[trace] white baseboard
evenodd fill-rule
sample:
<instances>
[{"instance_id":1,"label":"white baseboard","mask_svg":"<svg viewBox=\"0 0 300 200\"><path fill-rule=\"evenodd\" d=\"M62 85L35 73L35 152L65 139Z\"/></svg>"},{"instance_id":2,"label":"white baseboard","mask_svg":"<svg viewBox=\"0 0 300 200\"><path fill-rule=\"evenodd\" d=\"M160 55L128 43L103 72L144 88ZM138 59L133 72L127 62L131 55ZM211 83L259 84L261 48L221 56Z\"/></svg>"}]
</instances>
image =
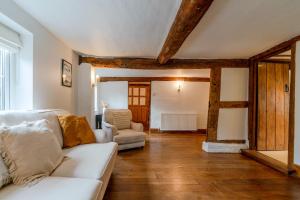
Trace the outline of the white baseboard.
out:
<instances>
[{"instance_id":1,"label":"white baseboard","mask_svg":"<svg viewBox=\"0 0 300 200\"><path fill-rule=\"evenodd\" d=\"M202 145L202 149L207 152L212 153L240 153L241 151L241 149L247 149L250 147L246 144L242 144L226 143L219 143L207 142L203 142Z\"/></svg>"}]
</instances>

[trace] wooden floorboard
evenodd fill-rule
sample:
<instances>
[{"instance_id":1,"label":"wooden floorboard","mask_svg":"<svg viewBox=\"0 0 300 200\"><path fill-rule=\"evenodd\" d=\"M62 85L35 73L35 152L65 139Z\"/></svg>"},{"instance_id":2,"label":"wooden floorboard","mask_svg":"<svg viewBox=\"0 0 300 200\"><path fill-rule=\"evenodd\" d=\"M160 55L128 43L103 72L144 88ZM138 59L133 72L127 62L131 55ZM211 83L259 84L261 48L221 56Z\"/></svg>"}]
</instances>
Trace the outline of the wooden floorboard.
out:
<instances>
[{"instance_id":1,"label":"wooden floorboard","mask_svg":"<svg viewBox=\"0 0 300 200\"><path fill-rule=\"evenodd\" d=\"M300 183L299 179L281 174L281 173L239 154L209 154L201 150L201 144L205 139L205 135L190 133L158 133L156 134L150 134L144 149L137 149L120 152L108 187L104 199L109 200L157 200L171 200L222 199L300 199Z\"/></svg>"},{"instance_id":2,"label":"wooden floorboard","mask_svg":"<svg viewBox=\"0 0 300 200\"><path fill-rule=\"evenodd\" d=\"M287 175L292 173L294 172L293 170L289 170L288 165L284 163L268 156L261 153L255 150L242 150L242 154L251 158L274 169L279 171Z\"/></svg>"}]
</instances>

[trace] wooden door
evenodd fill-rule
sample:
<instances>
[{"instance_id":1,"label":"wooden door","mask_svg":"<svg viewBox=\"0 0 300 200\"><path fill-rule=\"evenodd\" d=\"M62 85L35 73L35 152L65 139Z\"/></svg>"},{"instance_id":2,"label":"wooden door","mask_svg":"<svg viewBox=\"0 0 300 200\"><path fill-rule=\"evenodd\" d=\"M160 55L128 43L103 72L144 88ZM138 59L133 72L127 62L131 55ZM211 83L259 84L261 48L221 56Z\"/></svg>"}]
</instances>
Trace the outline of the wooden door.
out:
<instances>
[{"instance_id":1,"label":"wooden door","mask_svg":"<svg viewBox=\"0 0 300 200\"><path fill-rule=\"evenodd\" d=\"M129 83L128 92L128 107L132 112L133 121L136 122L143 123L145 131L149 129L150 103L150 83L141 83L137 84Z\"/></svg>"},{"instance_id":2,"label":"wooden door","mask_svg":"<svg viewBox=\"0 0 300 200\"><path fill-rule=\"evenodd\" d=\"M257 146L257 150L287 150L288 146L288 142L289 106L289 64L265 62L263 63L259 63L258 70L258 129Z\"/></svg>"}]
</instances>

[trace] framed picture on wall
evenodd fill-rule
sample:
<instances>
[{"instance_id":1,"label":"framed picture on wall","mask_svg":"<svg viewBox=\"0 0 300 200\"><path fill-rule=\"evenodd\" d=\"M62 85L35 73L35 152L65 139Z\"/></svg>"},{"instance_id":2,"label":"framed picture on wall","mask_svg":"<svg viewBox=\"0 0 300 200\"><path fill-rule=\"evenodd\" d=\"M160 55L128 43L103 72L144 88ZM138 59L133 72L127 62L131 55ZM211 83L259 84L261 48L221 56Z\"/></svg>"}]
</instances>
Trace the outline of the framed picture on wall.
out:
<instances>
[{"instance_id":1,"label":"framed picture on wall","mask_svg":"<svg viewBox=\"0 0 300 200\"><path fill-rule=\"evenodd\" d=\"M72 87L72 64L63 59L62 60L62 69L61 80L62 86L71 87Z\"/></svg>"}]
</instances>

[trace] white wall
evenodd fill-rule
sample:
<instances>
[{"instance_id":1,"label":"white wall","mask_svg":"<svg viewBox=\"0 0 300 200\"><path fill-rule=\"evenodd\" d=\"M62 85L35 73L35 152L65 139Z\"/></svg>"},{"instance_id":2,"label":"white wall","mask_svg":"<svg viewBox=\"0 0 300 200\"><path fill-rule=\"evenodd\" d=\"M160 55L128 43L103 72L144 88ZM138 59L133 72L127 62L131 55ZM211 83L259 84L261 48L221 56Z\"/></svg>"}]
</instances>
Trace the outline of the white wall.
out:
<instances>
[{"instance_id":1,"label":"white wall","mask_svg":"<svg viewBox=\"0 0 300 200\"><path fill-rule=\"evenodd\" d=\"M233 108L231 109L220 109L217 133L217 140L247 140L248 128L248 108ZM221 101L248 101L248 84L249 70L245 68L246 69L230 68L222 68L221 85L221 98L220 96Z\"/></svg>"},{"instance_id":2,"label":"white wall","mask_svg":"<svg viewBox=\"0 0 300 200\"><path fill-rule=\"evenodd\" d=\"M102 101L108 104L108 108L123 109L127 109L128 107L128 82L126 81L119 81L115 82L106 82L98 83L97 87L98 89L98 107L100 112L102 112L102 108L101 103Z\"/></svg>"},{"instance_id":3,"label":"white wall","mask_svg":"<svg viewBox=\"0 0 300 200\"><path fill-rule=\"evenodd\" d=\"M300 122L300 108L299 104L300 100L300 60L300 42L297 42L296 47L296 63L295 86L295 128L294 132L295 130L294 136L295 134L294 143L294 163L298 165L300 165Z\"/></svg>"},{"instance_id":4,"label":"white wall","mask_svg":"<svg viewBox=\"0 0 300 200\"><path fill-rule=\"evenodd\" d=\"M206 82L184 82L181 92L177 92L177 85L176 81L167 81L169 82L161 81L153 81L151 87L151 115L150 128L160 128L161 113L198 113L198 129L207 129L208 100L209 102L209 87L210 83Z\"/></svg>"},{"instance_id":5,"label":"white wall","mask_svg":"<svg viewBox=\"0 0 300 200\"><path fill-rule=\"evenodd\" d=\"M61 58L73 63L73 84L76 86L75 79L77 64L77 56L71 49L58 39L32 17L21 9L11 0L1 0L0 13L3 19L4 15L15 22L20 26L24 27L27 30L33 35L33 71L32 75L33 79L31 88L33 92L32 96L32 100L33 108L37 109L50 108L61 108L73 112L75 111L75 99L73 98L75 93L75 87L70 88L61 86Z\"/></svg>"},{"instance_id":6,"label":"white wall","mask_svg":"<svg viewBox=\"0 0 300 200\"><path fill-rule=\"evenodd\" d=\"M76 107L76 114L86 116L88 121L92 126L94 121L92 116L93 114L93 91L91 79L92 67L90 64L84 64L86 63L79 65L78 68L77 75L78 73L77 80L77 85L76 100L77 98Z\"/></svg>"}]
</instances>

